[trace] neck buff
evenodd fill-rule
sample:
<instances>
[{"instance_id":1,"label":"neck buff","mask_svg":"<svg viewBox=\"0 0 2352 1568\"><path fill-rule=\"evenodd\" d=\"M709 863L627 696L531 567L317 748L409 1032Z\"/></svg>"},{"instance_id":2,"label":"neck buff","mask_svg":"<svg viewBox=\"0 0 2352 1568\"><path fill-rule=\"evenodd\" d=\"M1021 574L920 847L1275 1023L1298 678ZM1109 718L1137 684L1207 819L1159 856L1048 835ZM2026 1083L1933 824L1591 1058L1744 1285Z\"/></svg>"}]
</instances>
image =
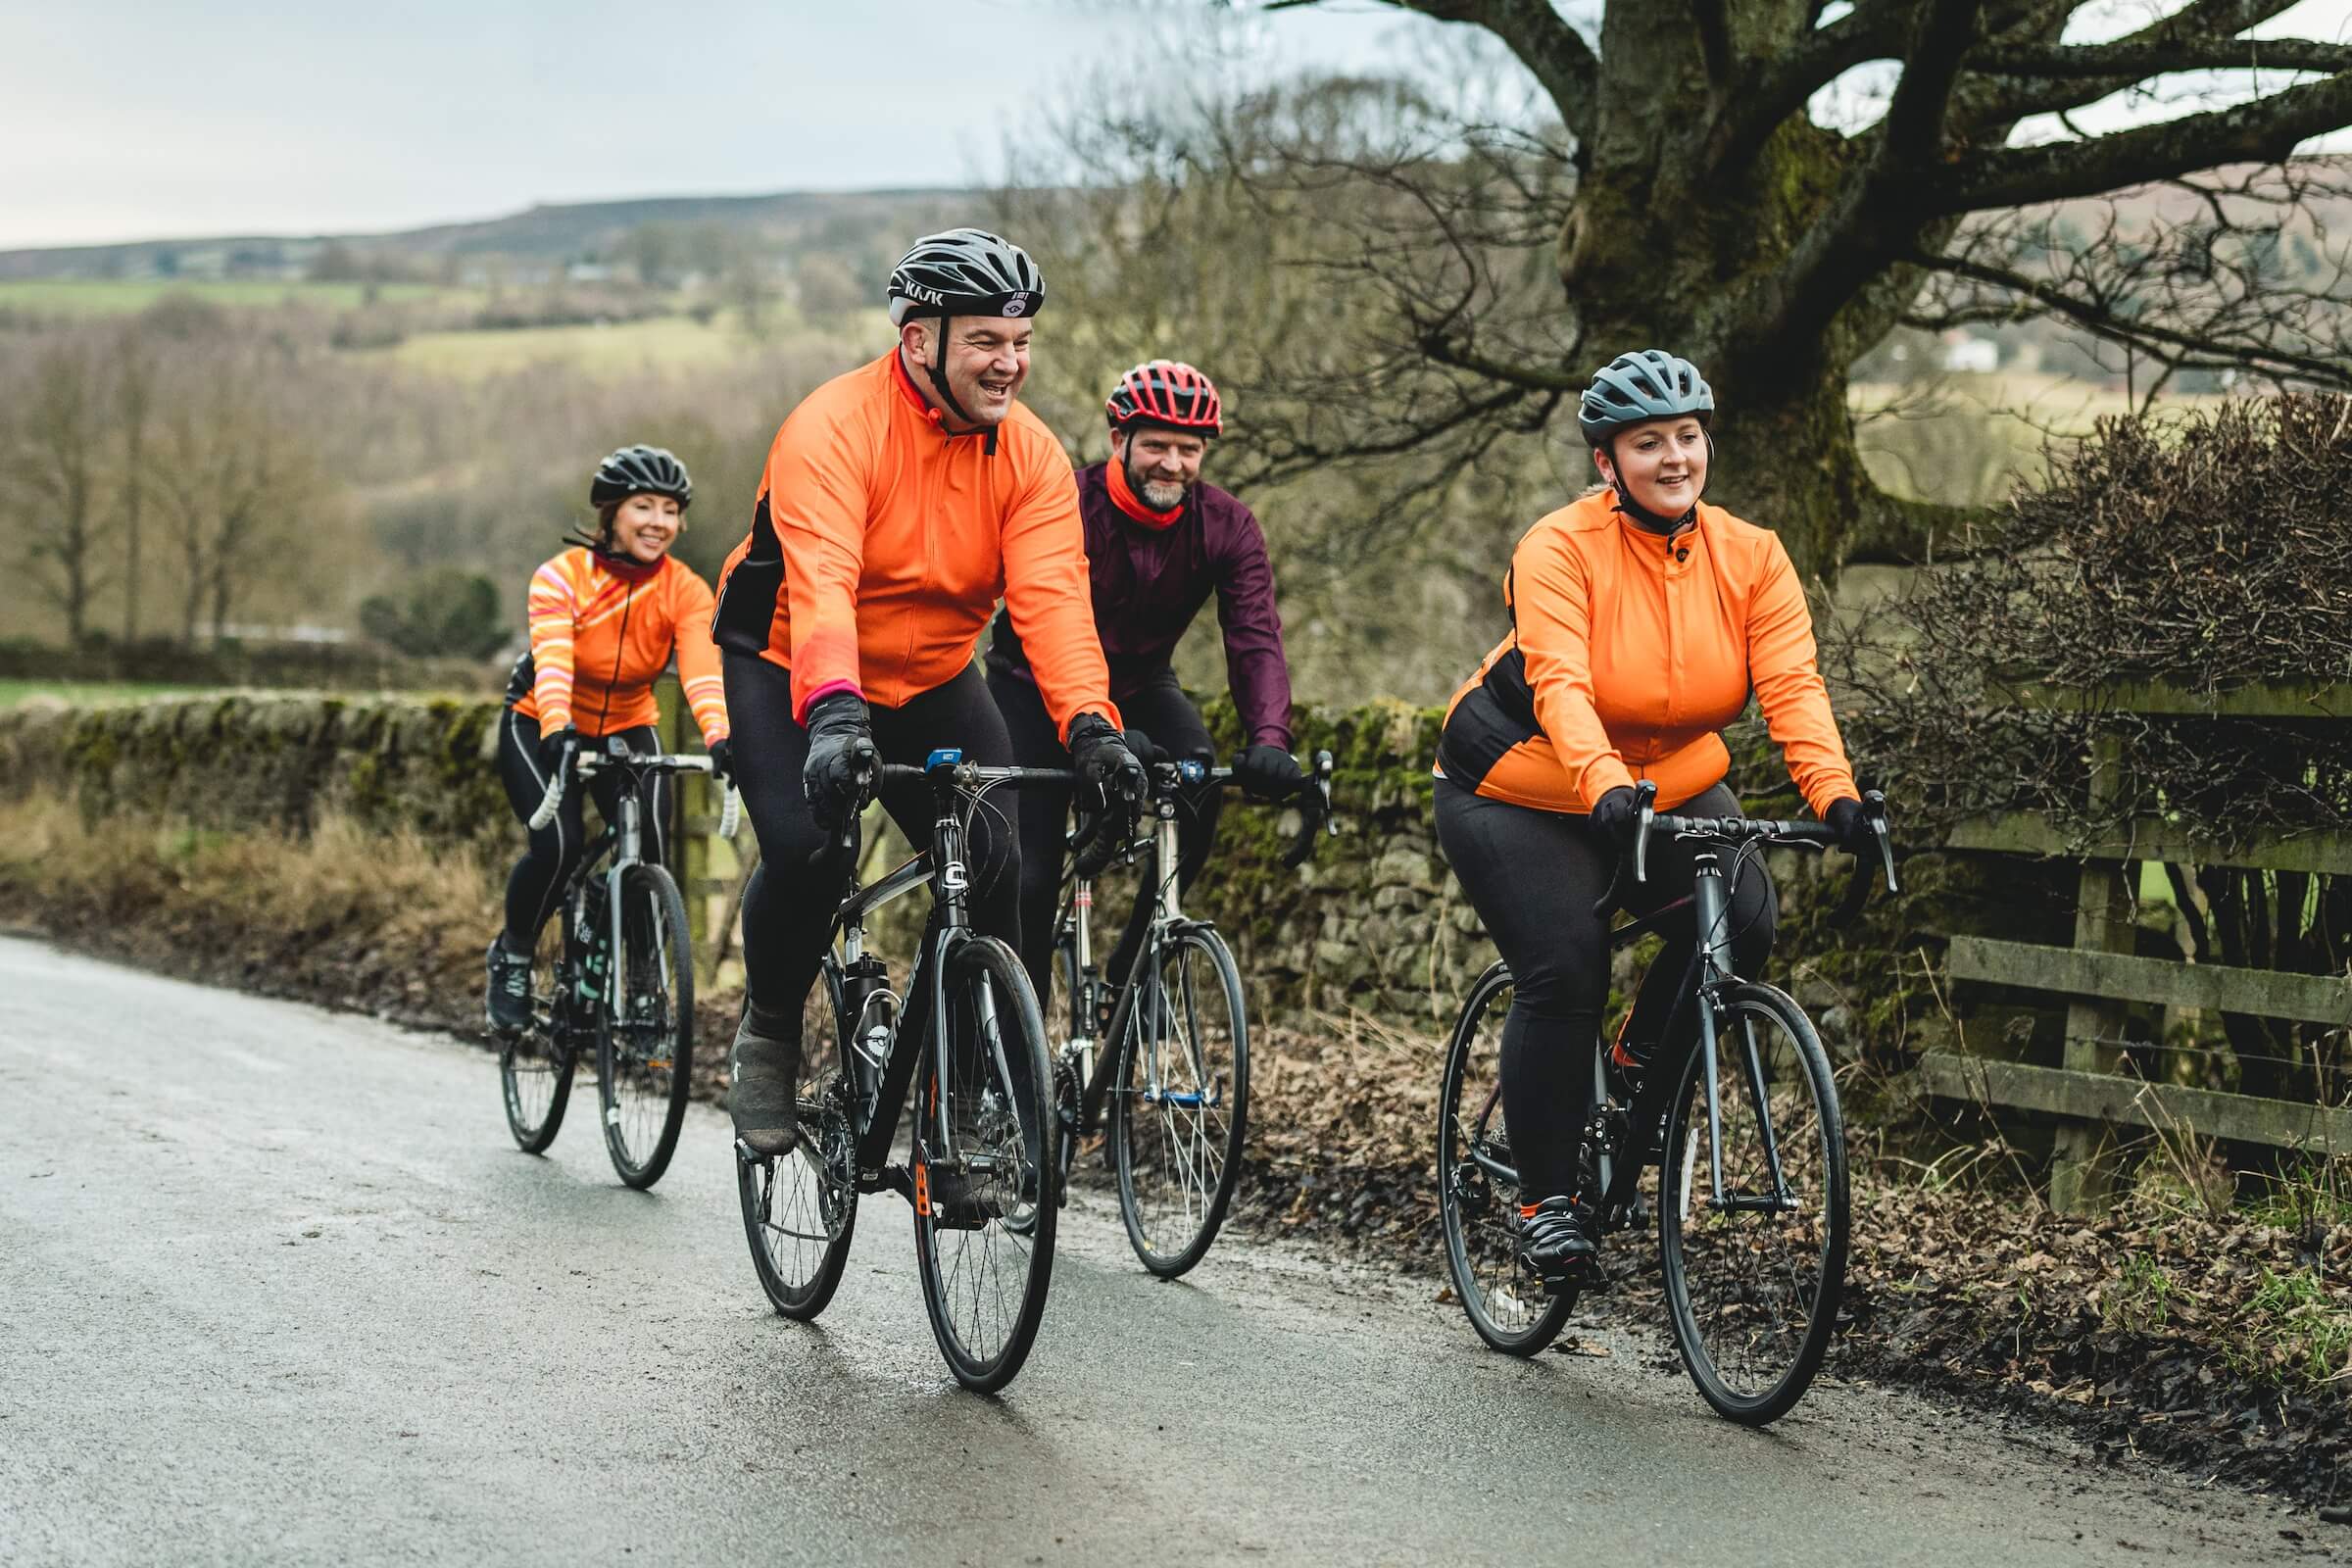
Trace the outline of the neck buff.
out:
<instances>
[{"instance_id":1,"label":"neck buff","mask_svg":"<svg viewBox=\"0 0 2352 1568\"><path fill-rule=\"evenodd\" d=\"M1130 518L1150 528L1164 529L1174 524L1184 511L1184 501L1165 511L1156 511L1150 508L1135 493L1126 476L1124 462L1115 458L1105 465L1108 492L1115 506Z\"/></svg>"}]
</instances>

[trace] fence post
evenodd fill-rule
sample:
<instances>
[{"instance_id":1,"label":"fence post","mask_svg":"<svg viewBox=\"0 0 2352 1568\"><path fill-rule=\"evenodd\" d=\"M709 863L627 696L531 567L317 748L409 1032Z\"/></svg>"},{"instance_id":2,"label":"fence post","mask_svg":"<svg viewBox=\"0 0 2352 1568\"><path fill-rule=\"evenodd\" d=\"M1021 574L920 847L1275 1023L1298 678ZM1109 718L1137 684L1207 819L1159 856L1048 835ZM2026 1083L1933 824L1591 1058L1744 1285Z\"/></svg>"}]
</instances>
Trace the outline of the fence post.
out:
<instances>
[{"instance_id":1,"label":"fence post","mask_svg":"<svg viewBox=\"0 0 2352 1568\"><path fill-rule=\"evenodd\" d=\"M2071 1121L2058 1128L2050 1183L2050 1206L2060 1214L2098 1212L2109 1204L2115 1180L2113 1129L2101 1121ZM2078 950L2130 955L2134 947L2133 890L2128 881L2132 861L2085 859L2079 884L2074 945ZM2129 1011L2125 1002L2080 996L2070 1001L2066 1013L2063 1067L2076 1071L2114 1072L2121 1062L2120 1041ZM2122 748L2119 738L2103 733L2092 744L2090 790L2094 807L2120 798Z\"/></svg>"}]
</instances>

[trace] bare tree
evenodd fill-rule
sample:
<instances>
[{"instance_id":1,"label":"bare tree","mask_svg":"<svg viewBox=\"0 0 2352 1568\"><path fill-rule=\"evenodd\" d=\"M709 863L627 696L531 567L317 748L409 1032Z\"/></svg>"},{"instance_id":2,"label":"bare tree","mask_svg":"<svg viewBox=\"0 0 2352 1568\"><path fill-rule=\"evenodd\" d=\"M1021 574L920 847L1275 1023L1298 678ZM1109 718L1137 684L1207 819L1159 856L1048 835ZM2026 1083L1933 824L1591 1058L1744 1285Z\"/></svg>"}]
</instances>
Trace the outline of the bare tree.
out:
<instances>
[{"instance_id":1,"label":"bare tree","mask_svg":"<svg viewBox=\"0 0 2352 1568\"><path fill-rule=\"evenodd\" d=\"M26 385L9 401L17 404L12 428L0 433L0 470L12 490L39 511L21 518L34 569L30 581L64 614L70 643L78 647L87 642L94 600L110 586L103 493L106 468L107 391L102 357L89 334L74 331L46 347L34 358Z\"/></svg>"},{"instance_id":2,"label":"bare tree","mask_svg":"<svg viewBox=\"0 0 2352 1568\"><path fill-rule=\"evenodd\" d=\"M142 571L141 552L144 505L150 484L146 469L150 458L148 443L153 416L159 359L156 347L147 337L140 322L133 321L117 339L114 356L114 416L120 426L122 463L118 492L118 510L122 539L122 638L127 643L137 640Z\"/></svg>"},{"instance_id":3,"label":"bare tree","mask_svg":"<svg viewBox=\"0 0 2352 1568\"><path fill-rule=\"evenodd\" d=\"M1319 148L1250 171L1254 184L1291 194L1345 177L1377 196L1338 228L1349 244L1327 255L1335 287L1367 285L1387 306L1345 366L1290 367L1294 386L1315 377L1335 403L1360 407L1340 388L1410 393L1411 417L1303 426L1268 470L1276 474L1420 444L1473 466L1494 427L1549 423L1604 355L1657 343L1705 364L1723 401L1721 499L1780 529L1802 567L1923 555L1952 511L1886 494L1863 472L1845 398L1848 367L1902 320L1963 320L1991 309L2058 315L2169 370L2207 367L2320 384L2352 385L2340 312L2349 299L2334 260L2303 270L2291 323L2232 290L2263 275L2252 214L2286 197L2305 237L2326 239L2308 201L2320 167L2292 159L2296 147L2352 122L2352 45L2244 36L2293 0L2186 0L2103 42L2065 41L2119 8L2100 0L1607 0L1575 8L1588 31L1546 0L1387 0L1391 6L1490 34L1536 84L1555 128L1465 126L1448 142L1430 135L1431 114L1362 118L1345 156ZM2164 185L2204 202L2207 219L2129 262L2138 287L2117 290L2059 251L2017 243L2030 222L1998 217ZM1521 275L1503 258L1513 228L1550 219L1547 329L1511 312ZM1880 97L1842 128L1811 106L1876 70ZM2171 115L2093 132L2084 111L2137 93ZM1242 11L1306 8L1318 0L1232 0Z\"/></svg>"}]
</instances>

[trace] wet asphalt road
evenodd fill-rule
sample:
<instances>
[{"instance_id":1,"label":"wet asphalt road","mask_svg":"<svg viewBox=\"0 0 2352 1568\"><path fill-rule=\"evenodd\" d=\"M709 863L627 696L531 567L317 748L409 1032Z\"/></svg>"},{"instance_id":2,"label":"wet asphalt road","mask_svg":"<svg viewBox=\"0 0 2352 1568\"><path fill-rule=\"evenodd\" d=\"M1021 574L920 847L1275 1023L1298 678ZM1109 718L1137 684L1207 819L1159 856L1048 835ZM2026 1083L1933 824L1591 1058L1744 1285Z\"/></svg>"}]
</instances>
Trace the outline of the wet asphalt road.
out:
<instances>
[{"instance_id":1,"label":"wet asphalt road","mask_svg":"<svg viewBox=\"0 0 2352 1568\"><path fill-rule=\"evenodd\" d=\"M2340 1527L2141 1466L2119 1469L1888 1391L1826 1386L1767 1434L1722 1424L1642 1342L1587 1330L1584 1353L1518 1362L1484 1351L1431 1280L1333 1268L1297 1249L1231 1235L1187 1283L1157 1285L1134 1266L1108 1202L1083 1194L1069 1212L1044 1330L1024 1374L997 1399L958 1391L938 1358L921 1307L905 1206L868 1198L844 1288L816 1328L771 1315L745 1255L722 1116L696 1106L676 1165L652 1196L612 1181L586 1089L548 1158L519 1154L505 1136L491 1059L463 1043L292 1004L252 1001L0 939L0 1563L984 1563L1214 1562L2011 1563L2333 1560Z\"/></svg>"}]
</instances>

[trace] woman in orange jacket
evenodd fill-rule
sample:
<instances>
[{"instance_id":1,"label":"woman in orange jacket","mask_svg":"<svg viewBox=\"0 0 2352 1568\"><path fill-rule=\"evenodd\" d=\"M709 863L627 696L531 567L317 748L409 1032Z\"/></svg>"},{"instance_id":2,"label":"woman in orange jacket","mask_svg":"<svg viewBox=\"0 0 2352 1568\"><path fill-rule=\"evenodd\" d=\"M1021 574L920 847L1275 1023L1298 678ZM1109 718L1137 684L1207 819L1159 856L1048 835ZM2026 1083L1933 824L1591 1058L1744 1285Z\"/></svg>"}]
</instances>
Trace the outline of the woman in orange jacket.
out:
<instances>
[{"instance_id":1,"label":"woman in orange jacket","mask_svg":"<svg viewBox=\"0 0 2352 1568\"><path fill-rule=\"evenodd\" d=\"M1652 350L1621 356L1597 372L1580 405L1580 422L1604 487L1541 519L1518 543L1503 587L1512 628L1453 699L1440 740L1435 816L1441 846L1511 970L1514 992L1499 1062L1506 1124L1520 1174L1522 1254L1547 1278L1566 1274L1595 1251L1587 1195L1578 1191L1577 1139L1592 1106L1591 1060L1608 982L1606 927L1592 907L1610 884L1638 816L1636 779L1655 781L1658 808L1701 815L1740 815L1719 730L1740 715L1752 692L1806 802L1858 852L1870 834L1821 676L1804 594L1779 538L1701 501L1711 462L1712 391L1690 362ZM1637 1057L1650 1047L1696 938L1687 918L1647 972L1622 1051ZM1761 864L1749 863L1732 894L1733 946L1743 968L1770 953L1778 902ZM1688 890L1691 852L1677 842L1653 846L1650 881L1630 891L1629 906L1645 914Z\"/></svg>"},{"instance_id":2,"label":"woman in orange jacket","mask_svg":"<svg viewBox=\"0 0 2352 1568\"><path fill-rule=\"evenodd\" d=\"M499 738L499 766L513 808L527 825L566 749L581 740L616 736L640 754L660 751L653 683L675 655L685 698L722 777L732 766L729 725L717 653L710 640L713 596L703 578L669 555L693 493L686 467L667 450L636 444L612 453L597 466L589 494L601 524L595 537L545 562L533 575L528 596L529 647L512 671ZM489 948L486 1010L494 1032L516 1033L529 1023L531 954L585 843L579 793L567 789L555 821L529 833L529 847L508 880L505 927ZM651 858L662 859L666 784L658 780L646 825ZM617 808L618 775L599 775L590 785L601 812L610 818Z\"/></svg>"}]
</instances>

